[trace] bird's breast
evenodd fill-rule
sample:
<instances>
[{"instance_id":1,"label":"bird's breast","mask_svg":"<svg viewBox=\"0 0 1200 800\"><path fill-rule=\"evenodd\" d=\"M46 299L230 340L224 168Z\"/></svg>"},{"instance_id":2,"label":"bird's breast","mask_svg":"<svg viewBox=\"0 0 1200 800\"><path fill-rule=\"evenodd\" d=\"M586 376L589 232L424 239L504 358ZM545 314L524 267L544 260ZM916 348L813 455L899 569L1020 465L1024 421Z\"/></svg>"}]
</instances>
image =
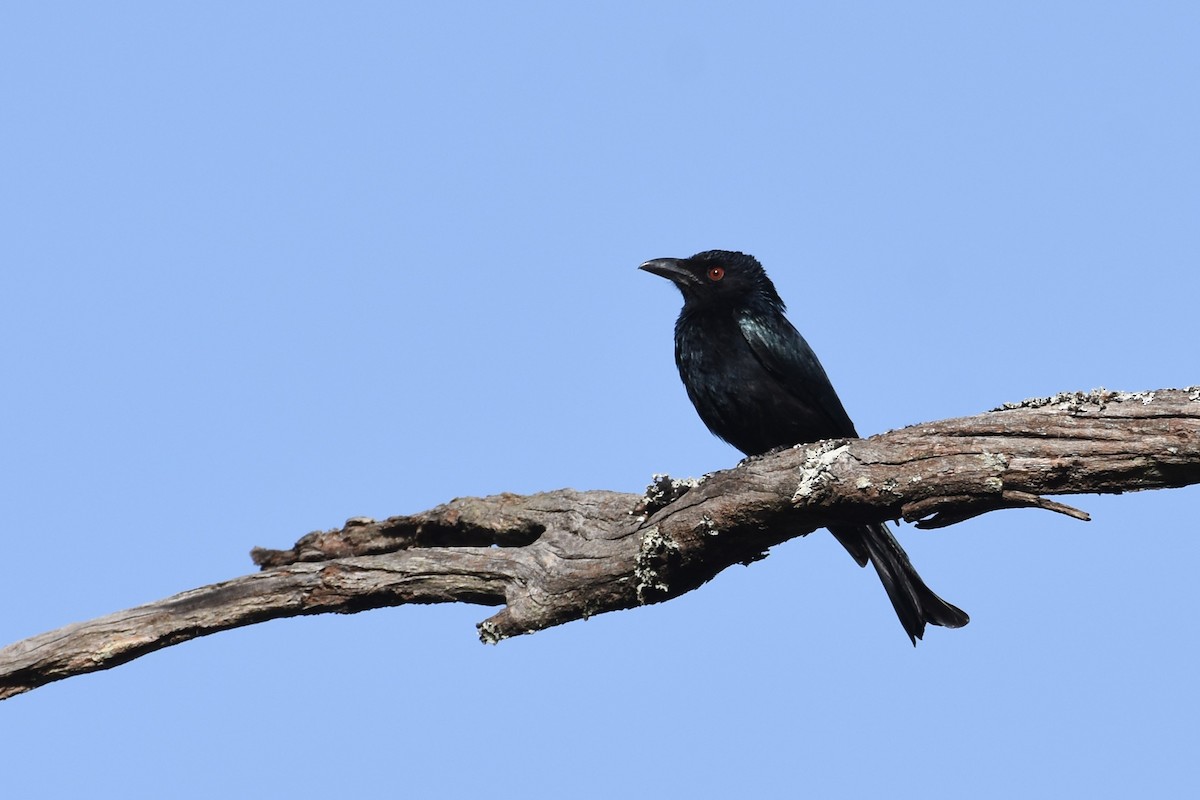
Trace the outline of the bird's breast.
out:
<instances>
[{"instance_id":1,"label":"bird's breast","mask_svg":"<svg viewBox=\"0 0 1200 800\"><path fill-rule=\"evenodd\" d=\"M781 381L755 355L736 320L712 319L687 321L681 318L676 330L676 362L688 395L702 420L710 431L748 455L763 453L778 447L836 436L823 409Z\"/></svg>"}]
</instances>

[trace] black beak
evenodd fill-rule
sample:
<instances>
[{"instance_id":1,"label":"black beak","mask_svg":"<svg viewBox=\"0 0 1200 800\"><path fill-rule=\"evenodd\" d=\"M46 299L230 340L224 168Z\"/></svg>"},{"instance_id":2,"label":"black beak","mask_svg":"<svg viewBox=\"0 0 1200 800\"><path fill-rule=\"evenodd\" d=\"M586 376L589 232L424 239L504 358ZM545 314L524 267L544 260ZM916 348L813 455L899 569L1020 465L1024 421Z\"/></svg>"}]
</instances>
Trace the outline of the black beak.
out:
<instances>
[{"instance_id":1,"label":"black beak","mask_svg":"<svg viewBox=\"0 0 1200 800\"><path fill-rule=\"evenodd\" d=\"M697 283L697 277L684 264L684 259L670 258L661 258L647 261L640 265L640 269L668 279L680 287Z\"/></svg>"}]
</instances>

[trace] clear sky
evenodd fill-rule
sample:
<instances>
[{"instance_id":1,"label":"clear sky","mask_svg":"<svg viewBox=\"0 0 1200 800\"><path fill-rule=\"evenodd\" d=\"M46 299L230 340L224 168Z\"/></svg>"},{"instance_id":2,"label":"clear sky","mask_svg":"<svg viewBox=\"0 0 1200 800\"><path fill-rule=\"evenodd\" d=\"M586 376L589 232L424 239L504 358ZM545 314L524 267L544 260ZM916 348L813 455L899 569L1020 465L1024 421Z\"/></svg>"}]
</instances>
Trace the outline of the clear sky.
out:
<instances>
[{"instance_id":1,"label":"clear sky","mask_svg":"<svg viewBox=\"0 0 1200 800\"><path fill-rule=\"evenodd\" d=\"M424 509L456 496L574 487L640 491L655 471L690 476L735 465L740 455L707 433L689 405L672 363L671 329L681 301L669 283L635 269L642 260L721 247L759 255L864 435L1067 389L1143 390L1200 383L1196 354L1200 245L1200 13L1197 3L276 3L21 3L0 10L0 472L4 557L0 625L3 643L251 571L251 546L287 546L308 530ZM1089 524L1034 510L994 514L938 532L897 532L931 587L972 614L972 625L909 645L878 583L823 532L788 544L683 598L485 647L475 639L483 607L420 607L272 622L184 644L103 673L70 679L0 704L0 759L5 797L830 797L955 798L1180 796L1197 784L1199 489L1069 500L1095 515Z\"/></svg>"}]
</instances>

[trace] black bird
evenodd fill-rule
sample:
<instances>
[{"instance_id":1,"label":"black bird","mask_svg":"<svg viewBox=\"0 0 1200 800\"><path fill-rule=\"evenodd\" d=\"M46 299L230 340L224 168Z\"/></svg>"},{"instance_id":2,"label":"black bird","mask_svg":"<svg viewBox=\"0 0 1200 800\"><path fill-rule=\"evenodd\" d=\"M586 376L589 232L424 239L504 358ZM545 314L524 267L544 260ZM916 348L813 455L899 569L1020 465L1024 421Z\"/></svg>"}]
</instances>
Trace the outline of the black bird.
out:
<instances>
[{"instance_id":1,"label":"black bird","mask_svg":"<svg viewBox=\"0 0 1200 800\"><path fill-rule=\"evenodd\" d=\"M811 347L785 316L785 305L758 260L744 253L712 249L684 259L664 258L644 262L639 268L671 280L681 291L685 302L675 327L675 356L680 375L698 415L712 433L748 455L758 455L780 447L859 435ZM927 587L885 524L833 526L829 530L862 567L872 562L903 626L914 645L923 635L927 623L956 629L970 622L966 613L941 599Z\"/></svg>"}]
</instances>

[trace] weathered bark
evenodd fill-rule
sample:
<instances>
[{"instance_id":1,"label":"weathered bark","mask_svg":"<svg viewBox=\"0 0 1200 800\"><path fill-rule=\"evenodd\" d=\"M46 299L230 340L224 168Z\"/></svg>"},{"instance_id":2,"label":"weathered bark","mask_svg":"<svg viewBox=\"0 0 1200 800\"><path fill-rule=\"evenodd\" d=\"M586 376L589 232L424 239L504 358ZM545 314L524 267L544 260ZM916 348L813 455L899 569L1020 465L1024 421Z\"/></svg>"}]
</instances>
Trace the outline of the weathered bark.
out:
<instances>
[{"instance_id":1,"label":"weathered bark","mask_svg":"<svg viewBox=\"0 0 1200 800\"><path fill-rule=\"evenodd\" d=\"M1033 506L1087 518L1082 512L1045 499L1045 495L1122 492L1200 484L1200 387L1139 393L1070 393L1005 406L976 416L918 425L862 440L829 441L768 454L697 480L676 481L657 476L644 496L604 491L561 490L539 494L457 499L422 513L383 520L350 519L342 529L305 535L289 550L254 549L251 556L263 571L36 636L0 650L0 699L73 675L109 668L170 645L226 629L277 618L330 612L347 613L408 603L464 602L505 607L477 627L487 643L597 614L670 599L698 587L730 565L760 559L771 546L834 522L903 519L934 528L998 509Z\"/></svg>"}]
</instances>

